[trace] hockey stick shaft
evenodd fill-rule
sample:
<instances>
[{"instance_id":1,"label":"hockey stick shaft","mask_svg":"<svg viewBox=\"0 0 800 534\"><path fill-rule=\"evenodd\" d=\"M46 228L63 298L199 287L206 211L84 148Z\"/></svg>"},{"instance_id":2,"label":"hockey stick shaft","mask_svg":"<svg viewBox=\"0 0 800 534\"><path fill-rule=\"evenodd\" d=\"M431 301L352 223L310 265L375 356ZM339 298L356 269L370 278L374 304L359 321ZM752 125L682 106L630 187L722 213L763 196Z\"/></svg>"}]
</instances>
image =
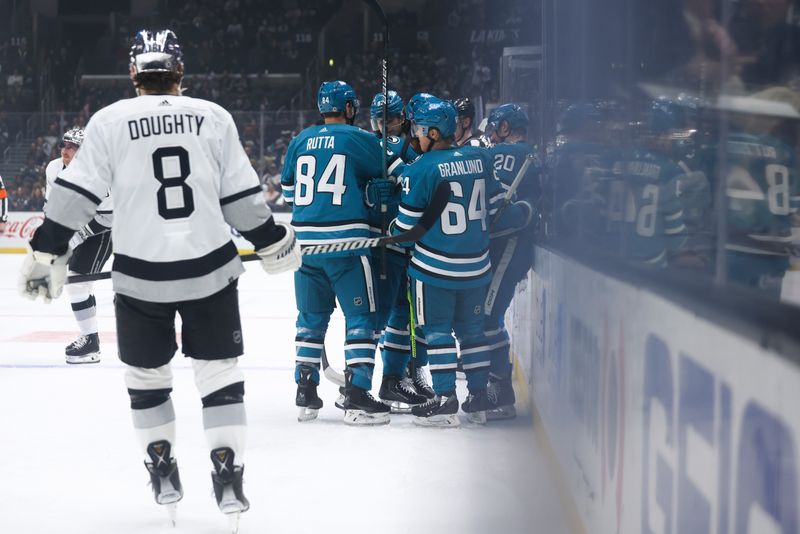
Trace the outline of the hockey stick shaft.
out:
<instances>
[{"instance_id":1,"label":"hockey stick shaft","mask_svg":"<svg viewBox=\"0 0 800 534\"><path fill-rule=\"evenodd\" d=\"M324 376L330 381L336 384L341 387L345 387L345 379L344 374L339 372L331 366L328 360L326 352L324 348L321 355L321 362Z\"/></svg>"},{"instance_id":2,"label":"hockey stick shaft","mask_svg":"<svg viewBox=\"0 0 800 534\"><path fill-rule=\"evenodd\" d=\"M389 27L388 20L383 9L378 0L365 0L365 2L373 8L380 18L383 26L383 57L381 63L381 88L383 96L381 133L382 145L382 177L385 181L388 177L388 153L387 132L388 110L388 64L387 49L389 37ZM380 206L381 214L381 225L382 235L386 234L388 222L388 206L386 202L381 202ZM386 251L384 247L380 254L380 279L385 280L387 276L386 257Z\"/></svg>"},{"instance_id":3,"label":"hockey stick shaft","mask_svg":"<svg viewBox=\"0 0 800 534\"><path fill-rule=\"evenodd\" d=\"M394 236L388 236L373 238L367 238L321 245L313 245L305 247L301 250L302 256L314 255L379 247L397 243L418 241L439 218L447 204L450 194L450 187L448 182L442 181L435 191L428 206L424 211L417 224L407 231ZM111 272L106 271L98 273L73 275L68 277L67 284L102 280L111 278ZM251 253L240 256L241 261L253 261L261 259L258 254Z\"/></svg>"},{"instance_id":4,"label":"hockey stick shaft","mask_svg":"<svg viewBox=\"0 0 800 534\"><path fill-rule=\"evenodd\" d=\"M507 191L503 199L503 203L494 216L491 224L492 226L499 220L501 215L513 198L518 188L525 176L529 168L535 159L534 154L528 154L525 159L522 165Z\"/></svg>"},{"instance_id":5,"label":"hockey stick shaft","mask_svg":"<svg viewBox=\"0 0 800 534\"><path fill-rule=\"evenodd\" d=\"M409 306L409 333L411 352L410 374L412 379L413 379L417 364L417 357L416 334L415 327L416 329L415 308L411 288L410 282L408 282L407 291L407 298Z\"/></svg>"}]
</instances>

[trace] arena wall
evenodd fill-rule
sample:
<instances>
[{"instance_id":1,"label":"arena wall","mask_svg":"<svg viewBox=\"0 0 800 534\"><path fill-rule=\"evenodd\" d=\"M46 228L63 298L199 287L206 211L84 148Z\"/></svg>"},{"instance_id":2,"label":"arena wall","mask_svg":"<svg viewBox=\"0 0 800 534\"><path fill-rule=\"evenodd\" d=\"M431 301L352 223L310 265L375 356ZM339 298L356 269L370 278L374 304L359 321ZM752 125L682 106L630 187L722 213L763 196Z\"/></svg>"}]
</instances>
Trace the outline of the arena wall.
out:
<instances>
[{"instance_id":1,"label":"arena wall","mask_svg":"<svg viewBox=\"0 0 800 534\"><path fill-rule=\"evenodd\" d=\"M754 338L710 320L648 289L607 275L549 249L536 248L535 270L520 288L509 318L513 325L513 346L521 373L516 385L528 391L540 439L544 441L576 519L573 530L602 534L636 533L649 534L785 534L799 532L798 505L800 415L797 411L800 377L796 355L779 354Z\"/></svg>"}]
</instances>

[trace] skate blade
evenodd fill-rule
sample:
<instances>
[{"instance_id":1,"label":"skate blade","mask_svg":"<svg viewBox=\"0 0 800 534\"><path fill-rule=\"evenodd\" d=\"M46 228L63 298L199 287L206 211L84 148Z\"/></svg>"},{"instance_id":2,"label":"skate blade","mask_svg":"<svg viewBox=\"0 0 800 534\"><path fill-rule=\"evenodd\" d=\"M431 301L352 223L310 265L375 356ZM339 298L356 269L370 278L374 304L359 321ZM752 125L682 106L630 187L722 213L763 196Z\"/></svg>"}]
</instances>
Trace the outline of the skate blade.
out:
<instances>
[{"instance_id":1,"label":"skate blade","mask_svg":"<svg viewBox=\"0 0 800 534\"><path fill-rule=\"evenodd\" d=\"M237 534L239 529L240 511L236 511L234 512L226 513L227 517L228 517L229 529L232 534Z\"/></svg>"},{"instance_id":2,"label":"skate blade","mask_svg":"<svg viewBox=\"0 0 800 534\"><path fill-rule=\"evenodd\" d=\"M305 407L298 407L298 414L297 418L298 422L306 422L311 421L317 419L319 410Z\"/></svg>"},{"instance_id":3,"label":"skate blade","mask_svg":"<svg viewBox=\"0 0 800 534\"><path fill-rule=\"evenodd\" d=\"M67 364L83 364L98 363L100 360L100 352L79 356L65 356L65 360Z\"/></svg>"},{"instance_id":4,"label":"skate blade","mask_svg":"<svg viewBox=\"0 0 800 534\"><path fill-rule=\"evenodd\" d=\"M479 425L485 425L487 421L487 411L479 411L475 412L467 413L467 420L471 423Z\"/></svg>"},{"instance_id":5,"label":"skate blade","mask_svg":"<svg viewBox=\"0 0 800 534\"><path fill-rule=\"evenodd\" d=\"M372 414L359 410L345 410L345 414L343 420L345 424L353 426L372 426L388 424L390 423L390 413L388 412Z\"/></svg>"},{"instance_id":6,"label":"skate blade","mask_svg":"<svg viewBox=\"0 0 800 534\"><path fill-rule=\"evenodd\" d=\"M174 528L176 527L177 511L177 506L176 501L165 505L172 527Z\"/></svg>"},{"instance_id":7,"label":"skate blade","mask_svg":"<svg viewBox=\"0 0 800 534\"><path fill-rule=\"evenodd\" d=\"M514 405L508 406L496 408L497 409L487 410L486 414L487 420L492 421L501 420L505 420L514 419L517 415Z\"/></svg>"},{"instance_id":8,"label":"skate blade","mask_svg":"<svg viewBox=\"0 0 800 534\"><path fill-rule=\"evenodd\" d=\"M387 401L381 400L390 407L390 414L407 414L411 413L412 406L408 404L397 401Z\"/></svg>"},{"instance_id":9,"label":"skate blade","mask_svg":"<svg viewBox=\"0 0 800 534\"><path fill-rule=\"evenodd\" d=\"M460 426L460 420L457 414L450 414L448 415L437 415L429 417L425 417L415 416L413 422L417 425L425 427L446 428L455 428Z\"/></svg>"}]
</instances>

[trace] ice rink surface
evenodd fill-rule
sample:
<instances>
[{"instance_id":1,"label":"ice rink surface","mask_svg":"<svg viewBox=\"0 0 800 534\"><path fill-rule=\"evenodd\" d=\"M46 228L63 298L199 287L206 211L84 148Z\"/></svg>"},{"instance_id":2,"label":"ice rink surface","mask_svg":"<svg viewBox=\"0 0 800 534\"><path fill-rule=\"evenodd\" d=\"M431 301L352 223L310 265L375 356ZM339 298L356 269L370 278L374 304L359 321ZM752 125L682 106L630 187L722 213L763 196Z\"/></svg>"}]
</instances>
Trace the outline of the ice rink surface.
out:
<instances>
[{"instance_id":1,"label":"ice rink surface","mask_svg":"<svg viewBox=\"0 0 800 534\"><path fill-rule=\"evenodd\" d=\"M337 388L323 379L320 395L326 401L317 421L301 424L296 421L293 374L294 307L292 275L269 277L253 262L239 283L246 355L239 361L246 375L246 402L249 424L244 487L252 508L241 517L240 533L437 533L526 533L559 534L568 531L547 463L539 448L529 418L477 427L463 421L460 429L429 429L414 426L409 415L394 415L390 425L370 428L350 428L341 423L342 413L334 407ZM66 295L48 305L19 298L16 287L21 255L0 255L0 473L0 533L227 533L227 519L216 509L210 481L210 463L201 424L201 406L188 363L179 352L174 361L175 381L173 396L177 418L176 453L186 494L178 506L178 527L170 527L165 510L154 503L133 430L121 363L116 357L111 281L95 283L103 358L99 364L70 366L64 363L63 347L78 335ZM326 342L332 365L342 370L343 318L335 315ZM374 394L380 383L380 362L375 369ZM465 397L464 382L459 382L461 400Z\"/></svg>"}]
</instances>

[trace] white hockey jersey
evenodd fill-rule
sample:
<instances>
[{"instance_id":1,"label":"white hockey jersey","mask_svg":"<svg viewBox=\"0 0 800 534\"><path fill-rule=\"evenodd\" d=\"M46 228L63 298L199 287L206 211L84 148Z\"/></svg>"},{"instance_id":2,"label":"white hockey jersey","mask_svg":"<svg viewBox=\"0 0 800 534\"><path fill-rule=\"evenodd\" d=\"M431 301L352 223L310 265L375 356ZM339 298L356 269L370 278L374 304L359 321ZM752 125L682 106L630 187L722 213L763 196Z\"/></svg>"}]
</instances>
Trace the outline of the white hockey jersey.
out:
<instances>
[{"instance_id":1,"label":"white hockey jersey","mask_svg":"<svg viewBox=\"0 0 800 534\"><path fill-rule=\"evenodd\" d=\"M54 182L58 175L65 167L61 158L57 158L48 163L45 169L46 184L45 189L45 203L48 199ZM109 227L112 225L113 202L109 191L97 208L97 214L94 219L104 226Z\"/></svg>"},{"instance_id":2,"label":"white hockey jersey","mask_svg":"<svg viewBox=\"0 0 800 534\"><path fill-rule=\"evenodd\" d=\"M62 159L59 157L49 162L45 169L46 184L45 185L45 202L48 199L53 186L53 184L59 172L65 168Z\"/></svg>"},{"instance_id":3,"label":"white hockey jersey","mask_svg":"<svg viewBox=\"0 0 800 534\"><path fill-rule=\"evenodd\" d=\"M172 302L204 298L224 288L244 271L226 222L240 231L248 231L264 225L271 217L257 177L239 141L237 129L230 114L218 105L204 100L172 95L147 95L119 101L97 112L88 123L83 144L68 167L60 172L54 183L45 214L47 218L71 229L78 229L89 220L109 188L114 198L114 218L112 230L114 253L112 280L116 292L150 302Z\"/></svg>"}]
</instances>

